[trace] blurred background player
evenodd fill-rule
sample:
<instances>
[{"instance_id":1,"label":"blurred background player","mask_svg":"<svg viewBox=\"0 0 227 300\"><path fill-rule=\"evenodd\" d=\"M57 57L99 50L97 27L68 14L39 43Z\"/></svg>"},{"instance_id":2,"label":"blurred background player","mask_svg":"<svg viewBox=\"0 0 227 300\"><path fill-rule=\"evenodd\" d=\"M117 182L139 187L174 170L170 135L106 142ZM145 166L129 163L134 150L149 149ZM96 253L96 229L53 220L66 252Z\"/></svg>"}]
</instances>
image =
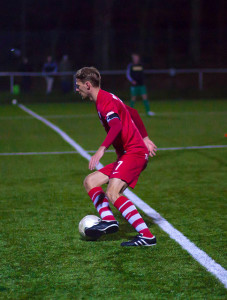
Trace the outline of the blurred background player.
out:
<instances>
[{"instance_id":1,"label":"blurred background player","mask_svg":"<svg viewBox=\"0 0 227 300\"><path fill-rule=\"evenodd\" d=\"M72 76L65 75L61 76L61 88L63 93L67 93L71 90L72 86L72 82L71 77ZM72 67L68 57L68 55L63 55L62 59L59 65L58 71L61 72L68 72L72 70Z\"/></svg>"},{"instance_id":2,"label":"blurred background player","mask_svg":"<svg viewBox=\"0 0 227 300\"><path fill-rule=\"evenodd\" d=\"M130 105L133 109L134 108L136 99L137 96L141 96L145 107L146 113L148 116L152 116L156 114L155 113L150 111L149 100L148 102L146 87L144 84L144 70L143 66L141 62L140 55L136 53L134 53L130 56L132 57L132 62L128 65L127 70L127 79L130 81L131 85L130 89L131 97Z\"/></svg>"},{"instance_id":3,"label":"blurred background player","mask_svg":"<svg viewBox=\"0 0 227 300\"><path fill-rule=\"evenodd\" d=\"M54 81L54 77L53 74L57 72L57 65L55 61L54 63L52 56L48 56L47 58L47 62L43 65L43 69L41 70L46 74L46 78L45 76L47 86L46 87L46 94L50 94L52 91Z\"/></svg>"},{"instance_id":4,"label":"blurred background player","mask_svg":"<svg viewBox=\"0 0 227 300\"><path fill-rule=\"evenodd\" d=\"M19 66L19 71L22 72L32 72L32 66L29 62L29 61L27 57L23 57L23 58ZM31 88L31 76L22 76L21 83L21 87L23 92L29 92Z\"/></svg>"}]
</instances>

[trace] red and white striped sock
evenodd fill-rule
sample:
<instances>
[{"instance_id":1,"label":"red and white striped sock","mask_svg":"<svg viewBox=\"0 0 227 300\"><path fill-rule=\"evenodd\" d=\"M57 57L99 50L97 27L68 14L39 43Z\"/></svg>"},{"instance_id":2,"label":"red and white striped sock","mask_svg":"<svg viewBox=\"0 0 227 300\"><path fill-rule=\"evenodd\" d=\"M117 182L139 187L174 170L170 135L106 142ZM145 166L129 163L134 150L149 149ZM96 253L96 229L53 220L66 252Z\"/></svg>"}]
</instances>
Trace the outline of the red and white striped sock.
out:
<instances>
[{"instance_id":1,"label":"red and white striped sock","mask_svg":"<svg viewBox=\"0 0 227 300\"><path fill-rule=\"evenodd\" d=\"M136 231L142 234L143 234L143 236L148 238L152 238L153 236L142 218L138 211L134 205L130 200L123 196L121 196L115 201L114 205L122 214L125 219L134 227Z\"/></svg>"},{"instance_id":2,"label":"red and white striped sock","mask_svg":"<svg viewBox=\"0 0 227 300\"><path fill-rule=\"evenodd\" d=\"M100 215L102 220L107 221L116 221L116 220L110 208L108 200L104 192L101 187L96 187L92 189L91 189L88 194L90 197L95 207Z\"/></svg>"}]
</instances>

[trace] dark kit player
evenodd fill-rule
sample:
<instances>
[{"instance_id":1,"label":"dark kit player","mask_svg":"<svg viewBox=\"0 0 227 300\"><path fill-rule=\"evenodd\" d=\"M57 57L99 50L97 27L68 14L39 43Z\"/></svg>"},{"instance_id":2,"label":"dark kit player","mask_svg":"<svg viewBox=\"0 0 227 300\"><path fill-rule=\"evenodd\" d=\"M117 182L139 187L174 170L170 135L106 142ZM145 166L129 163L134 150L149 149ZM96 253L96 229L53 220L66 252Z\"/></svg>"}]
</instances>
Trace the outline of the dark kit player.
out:
<instances>
[{"instance_id":1,"label":"dark kit player","mask_svg":"<svg viewBox=\"0 0 227 300\"><path fill-rule=\"evenodd\" d=\"M151 116L155 115L155 113L150 111L149 100L148 102L146 87L144 84L144 70L143 65L141 62L140 56L136 53L133 53L131 57L132 57L132 62L128 65L127 70L127 78L130 82L131 84L130 91L131 95L130 106L133 107L135 106L136 96L141 96L142 97L147 116Z\"/></svg>"},{"instance_id":2,"label":"dark kit player","mask_svg":"<svg viewBox=\"0 0 227 300\"><path fill-rule=\"evenodd\" d=\"M143 123L136 110L127 106L117 97L105 91L100 88L101 78L100 74L96 68L92 67L84 67L77 72L75 76L76 84L76 90L81 95L83 99L88 98L95 104L100 120L106 131L107 135L104 141L97 151L91 158L89 165L89 170L94 170L108 147L113 144L118 157L116 162L110 164L101 169L90 174L85 178L84 183L85 188L93 202L102 220L98 225L95 225L85 231L89 237L97 238L106 233L113 233L118 231L119 226L109 206L109 201L121 212L123 216L135 229L139 233L133 240L120 244L123 246L151 246L156 244L156 238L151 233L141 216L132 202L123 195L123 191L129 186L134 188L141 172L145 169L148 162L148 156L154 156L157 148L149 138ZM100 187L105 184L108 184L106 194Z\"/></svg>"}]
</instances>

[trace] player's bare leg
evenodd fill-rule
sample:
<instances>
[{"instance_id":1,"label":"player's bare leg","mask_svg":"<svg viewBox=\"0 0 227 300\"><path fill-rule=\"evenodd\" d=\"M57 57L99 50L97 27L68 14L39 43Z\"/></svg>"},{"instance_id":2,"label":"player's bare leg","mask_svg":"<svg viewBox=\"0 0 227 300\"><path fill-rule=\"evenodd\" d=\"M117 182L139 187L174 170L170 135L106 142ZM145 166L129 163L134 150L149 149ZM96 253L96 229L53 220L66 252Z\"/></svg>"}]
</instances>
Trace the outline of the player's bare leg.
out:
<instances>
[{"instance_id":1,"label":"player's bare leg","mask_svg":"<svg viewBox=\"0 0 227 300\"><path fill-rule=\"evenodd\" d=\"M109 179L110 178L106 175L98 171L96 171L86 176L86 178L84 180L84 186L87 192L88 194L92 188L103 186L101 185L108 183Z\"/></svg>"},{"instance_id":2,"label":"player's bare leg","mask_svg":"<svg viewBox=\"0 0 227 300\"><path fill-rule=\"evenodd\" d=\"M123 195L123 191L128 187L127 183L118 178L113 178L109 180L109 183L107 189L106 194L109 200L113 205L117 199L121 196Z\"/></svg>"},{"instance_id":3,"label":"player's bare leg","mask_svg":"<svg viewBox=\"0 0 227 300\"><path fill-rule=\"evenodd\" d=\"M130 107L134 108L135 107L136 97L137 96L131 96L130 105Z\"/></svg>"},{"instance_id":4,"label":"player's bare leg","mask_svg":"<svg viewBox=\"0 0 227 300\"><path fill-rule=\"evenodd\" d=\"M108 198L114 205L122 214L125 219L130 223L139 234L133 240L120 244L123 246L151 246L156 244L156 238L152 234L145 223L138 211L134 205L129 199L122 195L123 191L127 188L128 184L120 179L116 178L112 178L109 182L106 194Z\"/></svg>"},{"instance_id":5,"label":"player's bare leg","mask_svg":"<svg viewBox=\"0 0 227 300\"><path fill-rule=\"evenodd\" d=\"M156 114L155 113L151 111L150 112L150 107L149 102L147 96L147 94L143 94L142 97L145 109L148 116L152 116Z\"/></svg>"},{"instance_id":6,"label":"player's bare leg","mask_svg":"<svg viewBox=\"0 0 227 300\"><path fill-rule=\"evenodd\" d=\"M118 223L115 218L112 212L107 198L104 192L101 187L104 184L108 183L110 177L98 171L97 171L90 174L85 178L84 183L85 188L92 201L94 205L101 217L102 221L101 223L90 228L86 230L86 234L94 238L98 238L106 233L113 233L117 232L119 228Z\"/></svg>"}]
</instances>

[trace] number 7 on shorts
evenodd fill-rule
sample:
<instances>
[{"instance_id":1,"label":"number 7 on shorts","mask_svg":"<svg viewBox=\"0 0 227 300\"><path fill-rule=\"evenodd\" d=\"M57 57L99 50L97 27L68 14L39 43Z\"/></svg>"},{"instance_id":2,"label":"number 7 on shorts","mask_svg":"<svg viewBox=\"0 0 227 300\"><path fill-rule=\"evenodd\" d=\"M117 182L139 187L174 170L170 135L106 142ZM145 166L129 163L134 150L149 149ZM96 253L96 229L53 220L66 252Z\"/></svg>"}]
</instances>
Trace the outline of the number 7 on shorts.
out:
<instances>
[{"instance_id":1,"label":"number 7 on shorts","mask_svg":"<svg viewBox=\"0 0 227 300\"><path fill-rule=\"evenodd\" d=\"M124 161L118 161L118 163L117 161L118 165L115 169L116 171L118 169L123 162Z\"/></svg>"}]
</instances>

